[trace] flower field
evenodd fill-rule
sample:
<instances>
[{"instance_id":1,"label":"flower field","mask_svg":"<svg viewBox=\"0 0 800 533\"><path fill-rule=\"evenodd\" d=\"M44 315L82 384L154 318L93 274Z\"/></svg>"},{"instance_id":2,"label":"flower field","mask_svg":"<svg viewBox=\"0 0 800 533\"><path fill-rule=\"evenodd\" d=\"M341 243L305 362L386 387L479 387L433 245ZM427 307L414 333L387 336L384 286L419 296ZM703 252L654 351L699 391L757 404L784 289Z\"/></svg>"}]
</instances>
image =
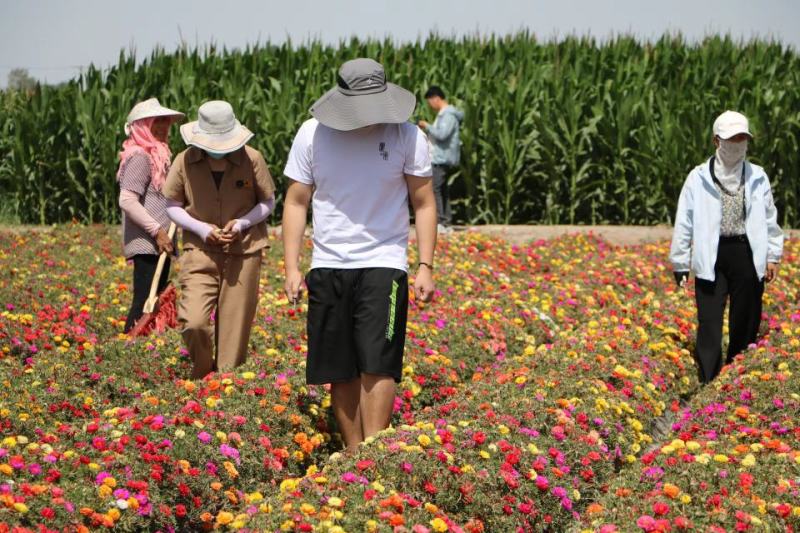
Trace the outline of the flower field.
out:
<instances>
[{"instance_id":1,"label":"flower field","mask_svg":"<svg viewBox=\"0 0 800 533\"><path fill-rule=\"evenodd\" d=\"M762 338L707 387L700 388L691 355L695 324L693 297L674 288L665 243L619 248L587 235L515 246L476 233L458 234L438 244L436 302L411 305L405 366L396 401L393 426L349 457L335 453L340 447L326 389L304 384L304 307L291 307L283 295L279 241L270 249L262 274L261 297L248 364L234 371L195 382L186 379L190 365L177 331L133 342L120 334L130 298L130 268L120 256L117 228L68 226L37 232L0 232L0 369L0 531L200 531L204 530L466 532L541 531L799 531L800 523L800 243L788 240L779 279L766 290Z\"/></svg>"}]
</instances>

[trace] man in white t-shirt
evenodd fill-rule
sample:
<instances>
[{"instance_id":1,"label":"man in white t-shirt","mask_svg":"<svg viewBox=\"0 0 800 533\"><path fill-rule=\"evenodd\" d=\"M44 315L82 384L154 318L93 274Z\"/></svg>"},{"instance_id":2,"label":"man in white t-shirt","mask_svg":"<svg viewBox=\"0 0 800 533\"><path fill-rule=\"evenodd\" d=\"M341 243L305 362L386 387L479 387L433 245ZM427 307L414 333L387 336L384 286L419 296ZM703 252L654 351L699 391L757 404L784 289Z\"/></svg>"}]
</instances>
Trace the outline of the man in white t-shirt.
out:
<instances>
[{"instance_id":1,"label":"man in white t-shirt","mask_svg":"<svg viewBox=\"0 0 800 533\"><path fill-rule=\"evenodd\" d=\"M382 65L370 59L361 58L344 63L340 69L337 84L311 107L313 118L302 124L292 146L284 174L291 179L284 203L283 228L287 298L297 301L304 278L298 267L309 203L313 203L313 249L311 269L305 279L309 294L307 380L309 384L331 384L332 407L348 450L352 450L365 439L390 425L396 385L402 374L408 301L407 252L409 229L408 200L414 208L420 261L416 266L414 289L416 299L429 302L435 289L432 276L437 220L436 207L431 180L432 171L426 136L408 120L417 104L412 93L386 81Z\"/></svg>"}]
</instances>

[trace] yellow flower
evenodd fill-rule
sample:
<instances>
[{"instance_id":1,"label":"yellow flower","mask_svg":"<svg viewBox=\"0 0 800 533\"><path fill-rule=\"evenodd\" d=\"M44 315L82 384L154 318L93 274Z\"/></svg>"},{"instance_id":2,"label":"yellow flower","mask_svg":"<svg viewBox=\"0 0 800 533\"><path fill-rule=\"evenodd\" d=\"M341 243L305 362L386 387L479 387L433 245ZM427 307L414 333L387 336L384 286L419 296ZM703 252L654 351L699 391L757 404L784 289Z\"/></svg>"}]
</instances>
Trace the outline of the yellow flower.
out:
<instances>
[{"instance_id":1,"label":"yellow flower","mask_svg":"<svg viewBox=\"0 0 800 533\"><path fill-rule=\"evenodd\" d=\"M282 481L280 485L280 490L282 493L289 492L294 492L296 489L301 479L295 478L289 478Z\"/></svg>"},{"instance_id":2,"label":"yellow flower","mask_svg":"<svg viewBox=\"0 0 800 533\"><path fill-rule=\"evenodd\" d=\"M725 463L729 462L729 458L726 455L722 454L715 454L713 457L714 461L717 462L721 463Z\"/></svg>"},{"instance_id":3,"label":"yellow flower","mask_svg":"<svg viewBox=\"0 0 800 533\"><path fill-rule=\"evenodd\" d=\"M343 506L344 502L339 498L334 496L335 497L330 497L327 502L329 506L337 508Z\"/></svg>"},{"instance_id":4,"label":"yellow flower","mask_svg":"<svg viewBox=\"0 0 800 533\"><path fill-rule=\"evenodd\" d=\"M234 516L231 512L222 511L217 514L216 521L217 523L223 525L229 524L234 521Z\"/></svg>"},{"instance_id":5,"label":"yellow flower","mask_svg":"<svg viewBox=\"0 0 800 533\"><path fill-rule=\"evenodd\" d=\"M755 457L751 454L747 454L746 456L741 462L742 465L748 467L755 465L756 461Z\"/></svg>"},{"instance_id":6,"label":"yellow flower","mask_svg":"<svg viewBox=\"0 0 800 533\"><path fill-rule=\"evenodd\" d=\"M302 503L300 507L300 511L304 514L309 515L313 514L316 512L315 507L311 505L306 503Z\"/></svg>"},{"instance_id":7,"label":"yellow flower","mask_svg":"<svg viewBox=\"0 0 800 533\"><path fill-rule=\"evenodd\" d=\"M692 499L688 494L683 494L682 496L681 494L680 500L683 504L687 504L691 503Z\"/></svg>"},{"instance_id":8,"label":"yellow flower","mask_svg":"<svg viewBox=\"0 0 800 533\"><path fill-rule=\"evenodd\" d=\"M417 440L421 446L426 447L430 445L431 444L431 440L427 435L423 434L418 436Z\"/></svg>"},{"instance_id":9,"label":"yellow flower","mask_svg":"<svg viewBox=\"0 0 800 533\"><path fill-rule=\"evenodd\" d=\"M440 518L434 518L430 523L434 531L439 532L444 532L448 531L448 526L446 522Z\"/></svg>"},{"instance_id":10,"label":"yellow flower","mask_svg":"<svg viewBox=\"0 0 800 533\"><path fill-rule=\"evenodd\" d=\"M22 514L24 514L28 512L28 508L25 504L21 503L15 503L13 506L16 511Z\"/></svg>"}]
</instances>

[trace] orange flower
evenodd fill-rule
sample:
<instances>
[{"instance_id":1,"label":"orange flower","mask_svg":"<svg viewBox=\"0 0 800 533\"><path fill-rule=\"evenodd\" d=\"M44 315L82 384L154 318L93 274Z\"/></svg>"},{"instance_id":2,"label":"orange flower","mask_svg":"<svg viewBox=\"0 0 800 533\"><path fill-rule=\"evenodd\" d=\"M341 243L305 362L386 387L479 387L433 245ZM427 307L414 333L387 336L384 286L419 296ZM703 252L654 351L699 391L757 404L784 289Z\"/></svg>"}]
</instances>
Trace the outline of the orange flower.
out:
<instances>
[{"instance_id":1,"label":"orange flower","mask_svg":"<svg viewBox=\"0 0 800 533\"><path fill-rule=\"evenodd\" d=\"M392 526L396 527L404 525L405 522L403 516L399 514L393 514L389 519L389 524Z\"/></svg>"},{"instance_id":2,"label":"orange flower","mask_svg":"<svg viewBox=\"0 0 800 533\"><path fill-rule=\"evenodd\" d=\"M675 485L669 483L665 483L663 487L663 494L672 499L676 498L680 493L680 489Z\"/></svg>"},{"instance_id":3,"label":"orange flower","mask_svg":"<svg viewBox=\"0 0 800 533\"><path fill-rule=\"evenodd\" d=\"M604 509L603 506L598 503L591 503L587 508L586 513L589 515L599 514L603 512Z\"/></svg>"},{"instance_id":4,"label":"orange flower","mask_svg":"<svg viewBox=\"0 0 800 533\"><path fill-rule=\"evenodd\" d=\"M273 406L273 411L278 414L282 414L286 409L287 408L283 405L279 405L277 404Z\"/></svg>"}]
</instances>

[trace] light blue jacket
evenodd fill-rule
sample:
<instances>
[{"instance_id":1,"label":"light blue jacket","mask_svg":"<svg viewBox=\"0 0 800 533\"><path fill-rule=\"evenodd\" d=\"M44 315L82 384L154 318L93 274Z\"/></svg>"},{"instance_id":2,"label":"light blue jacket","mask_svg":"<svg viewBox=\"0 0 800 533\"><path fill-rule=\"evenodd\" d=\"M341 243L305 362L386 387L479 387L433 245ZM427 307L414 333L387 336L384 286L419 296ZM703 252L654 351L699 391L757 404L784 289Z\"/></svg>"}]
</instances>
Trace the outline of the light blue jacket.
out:
<instances>
[{"instance_id":1,"label":"light blue jacket","mask_svg":"<svg viewBox=\"0 0 800 533\"><path fill-rule=\"evenodd\" d=\"M692 270L697 278L714 282L722 212L720 193L715 186L709 168L710 160L692 170L685 181L678 203L670 254L670 258L675 272ZM760 280L764 278L767 262L779 262L783 251L783 233L777 222L777 210L774 203L769 180L762 167L745 162L745 186L746 234L752 250L754 267Z\"/></svg>"},{"instance_id":2,"label":"light blue jacket","mask_svg":"<svg viewBox=\"0 0 800 533\"><path fill-rule=\"evenodd\" d=\"M430 125L425 129L432 143L432 163L438 165L457 166L460 161L460 149L461 145L459 133L460 124L464 117L464 113L451 105L449 105L439 112L433 124Z\"/></svg>"}]
</instances>

